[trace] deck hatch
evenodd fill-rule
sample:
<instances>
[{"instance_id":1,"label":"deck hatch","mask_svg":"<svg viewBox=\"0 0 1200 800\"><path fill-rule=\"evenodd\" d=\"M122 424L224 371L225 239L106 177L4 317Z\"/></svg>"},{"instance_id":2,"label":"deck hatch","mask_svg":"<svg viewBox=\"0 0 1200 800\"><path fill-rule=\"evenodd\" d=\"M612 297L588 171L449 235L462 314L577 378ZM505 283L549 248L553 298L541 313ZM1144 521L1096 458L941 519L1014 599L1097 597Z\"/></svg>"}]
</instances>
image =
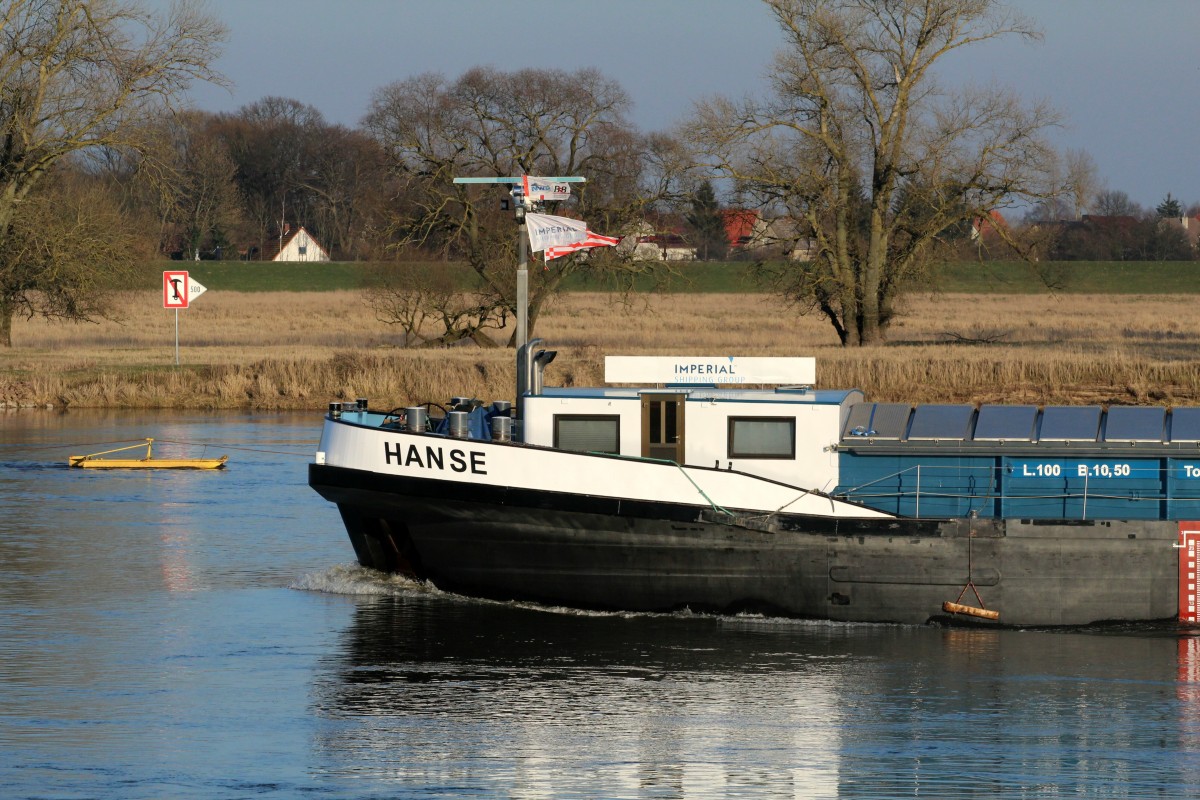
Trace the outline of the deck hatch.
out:
<instances>
[{"instance_id":1,"label":"deck hatch","mask_svg":"<svg viewBox=\"0 0 1200 800\"><path fill-rule=\"evenodd\" d=\"M979 410L974 437L975 441L1016 441L1027 442L1032 441L1037 419L1038 407L1030 405L984 405Z\"/></svg>"},{"instance_id":2,"label":"deck hatch","mask_svg":"<svg viewBox=\"0 0 1200 800\"><path fill-rule=\"evenodd\" d=\"M1166 408L1157 407L1115 406L1109 408L1106 417L1105 433L1104 440L1112 442L1162 442L1164 435Z\"/></svg>"},{"instance_id":3,"label":"deck hatch","mask_svg":"<svg viewBox=\"0 0 1200 800\"><path fill-rule=\"evenodd\" d=\"M1200 407L1173 408L1170 417L1170 442L1200 442Z\"/></svg>"},{"instance_id":4,"label":"deck hatch","mask_svg":"<svg viewBox=\"0 0 1200 800\"><path fill-rule=\"evenodd\" d=\"M874 407L873 403L859 402L850 407L842 434L843 439L851 436L860 437L865 437L869 431L871 416Z\"/></svg>"},{"instance_id":5,"label":"deck hatch","mask_svg":"<svg viewBox=\"0 0 1200 800\"><path fill-rule=\"evenodd\" d=\"M931 404L917 406L914 412L908 435L908 440L964 440L968 438L974 410L974 406L966 405Z\"/></svg>"},{"instance_id":6,"label":"deck hatch","mask_svg":"<svg viewBox=\"0 0 1200 800\"><path fill-rule=\"evenodd\" d=\"M1093 442L1097 440L1102 409L1098 406L1048 406L1043 410L1038 439L1042 441L1086 441Z\"/></svg>"},{"instance_id":7,"label":"deck hatch","mask_svg":"<svg viewBox=\"0 0 1200 800\"><path fill-rule=\"evenodd\" d=\"M851 409L843 436L843 439L870 438L897 440L902 439L907 429L912 407L907 404L873 403L859 403Z\"/></svg>"}]
</instances>

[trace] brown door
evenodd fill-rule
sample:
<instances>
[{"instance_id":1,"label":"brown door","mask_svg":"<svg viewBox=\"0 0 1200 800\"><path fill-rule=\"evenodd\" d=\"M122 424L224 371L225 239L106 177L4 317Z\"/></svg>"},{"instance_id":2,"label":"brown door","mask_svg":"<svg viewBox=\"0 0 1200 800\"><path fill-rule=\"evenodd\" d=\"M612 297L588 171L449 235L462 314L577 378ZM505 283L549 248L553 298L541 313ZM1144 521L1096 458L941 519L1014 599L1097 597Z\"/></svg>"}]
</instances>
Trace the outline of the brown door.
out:
<instances>
[{"instance_id":1,"label":"brown door","mask_svg":"<svg viewBox=\"0 0 1200 800\"><path fill-rule=\"evenodd\" d=\"M684 456L684 420L685 394L643 394L642 399L642 457L673 461L682 464Z\"/></svg>"}]
</instances>

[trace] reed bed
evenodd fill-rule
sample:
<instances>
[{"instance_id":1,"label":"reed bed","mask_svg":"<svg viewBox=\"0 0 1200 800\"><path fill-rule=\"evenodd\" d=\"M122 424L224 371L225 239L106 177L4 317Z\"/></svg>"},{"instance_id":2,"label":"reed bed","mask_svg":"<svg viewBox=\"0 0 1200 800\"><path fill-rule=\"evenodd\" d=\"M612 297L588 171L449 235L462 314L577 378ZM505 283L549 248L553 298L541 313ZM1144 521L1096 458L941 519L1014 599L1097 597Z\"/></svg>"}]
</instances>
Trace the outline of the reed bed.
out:
<instances>
[{"instance_id":1,"label":"reed bed","mask_svg":"<svg viewBox=\"0 0 1200 800\"><path fill-rule=\"evenodd\" d=\"M1071 403L1200 405L1200 305L1185 297L1090 295L915 295L908 298L883 347L841 348L829 325L816 315L803 315L765 294L650 294L627 300L603 293L567 293L545 308L534 333L560 354L546 372L547 384L585 385L603 382L603 355L816 355L820 387L857 387L879 401ZM513 398L513 352L470 345L435 349L407 345L401 332L378 321L356 290L318 293L258 293L210 292L179 316L180 366L175 366L175 315L162 309L158 293L134 293L118 299L119 320L73 326L41 320L15 320L12 349L0 353L0 407L182 408L316 409L331 401L367 397L377 409L471 394L484 400ZM508 332L492 332L502 342Z\"/></svg>"}]
</instances>

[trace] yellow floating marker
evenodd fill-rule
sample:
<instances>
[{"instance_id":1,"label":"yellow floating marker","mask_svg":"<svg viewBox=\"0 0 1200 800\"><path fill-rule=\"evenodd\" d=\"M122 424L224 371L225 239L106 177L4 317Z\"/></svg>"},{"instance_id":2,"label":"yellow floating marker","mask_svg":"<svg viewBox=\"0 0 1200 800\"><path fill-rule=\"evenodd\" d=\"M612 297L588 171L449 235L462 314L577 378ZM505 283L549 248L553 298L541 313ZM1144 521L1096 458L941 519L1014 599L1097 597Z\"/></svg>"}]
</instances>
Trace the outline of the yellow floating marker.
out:
<instances>
[{"instance_id":1,"label":"yellow floating marker","mask_svg":"<svg viewBox=\"0 0 1200 800\"><path fill-rule=\"evenodd\" d=\"M144 443L83 456L69 456L67 464L71 467L98 469L218 469L223 467L229 456L223 455L218 458L176 458L156 459L152 457L152 448L153 438L147 438ZM100 456L136 449L145 446L146 454L144 458L100 458Z\"/></svg>"}]
</instances>

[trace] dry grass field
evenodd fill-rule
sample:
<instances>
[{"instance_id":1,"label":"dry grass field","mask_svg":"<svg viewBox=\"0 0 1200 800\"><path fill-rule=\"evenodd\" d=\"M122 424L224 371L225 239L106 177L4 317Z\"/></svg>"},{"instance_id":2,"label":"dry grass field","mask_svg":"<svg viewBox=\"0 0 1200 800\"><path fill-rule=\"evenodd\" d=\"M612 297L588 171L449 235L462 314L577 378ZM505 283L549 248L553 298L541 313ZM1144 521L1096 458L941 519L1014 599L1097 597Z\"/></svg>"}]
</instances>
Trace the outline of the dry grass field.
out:
<instances>
[{"instance_id":1,"label":"dry grass field","mask_svg":"<svg viewBox=\"0 0 1200 800\"><path fill-rule=\"evenodd\" d=\"M545 311L535 333L560 354L545 374L548 385L585 385L601 382L604 354L759 355L814 355L817 359L821 387L859 387L876 401L991 402L1200 405L1200 306L1193 297L1097 295L925 295L909 297L885 347L841 349L829 325L816 316L800 316L766 295L648 295L625 305L608 294L566 294ZM179 315L180 367L175 366L175 312L163 310L158 292L133 294L120 300L121 322L78 325L19 319L13 323L14 348L0 352L0 406L232 408L322 408L329 400L369 397L373 407L391 407L467 394L486 400L513 397L512 351L465 346L433 350L404 347L399 331L377 321L357 291L314 293L210 292Z\"/></svg>"}]
</instances>

